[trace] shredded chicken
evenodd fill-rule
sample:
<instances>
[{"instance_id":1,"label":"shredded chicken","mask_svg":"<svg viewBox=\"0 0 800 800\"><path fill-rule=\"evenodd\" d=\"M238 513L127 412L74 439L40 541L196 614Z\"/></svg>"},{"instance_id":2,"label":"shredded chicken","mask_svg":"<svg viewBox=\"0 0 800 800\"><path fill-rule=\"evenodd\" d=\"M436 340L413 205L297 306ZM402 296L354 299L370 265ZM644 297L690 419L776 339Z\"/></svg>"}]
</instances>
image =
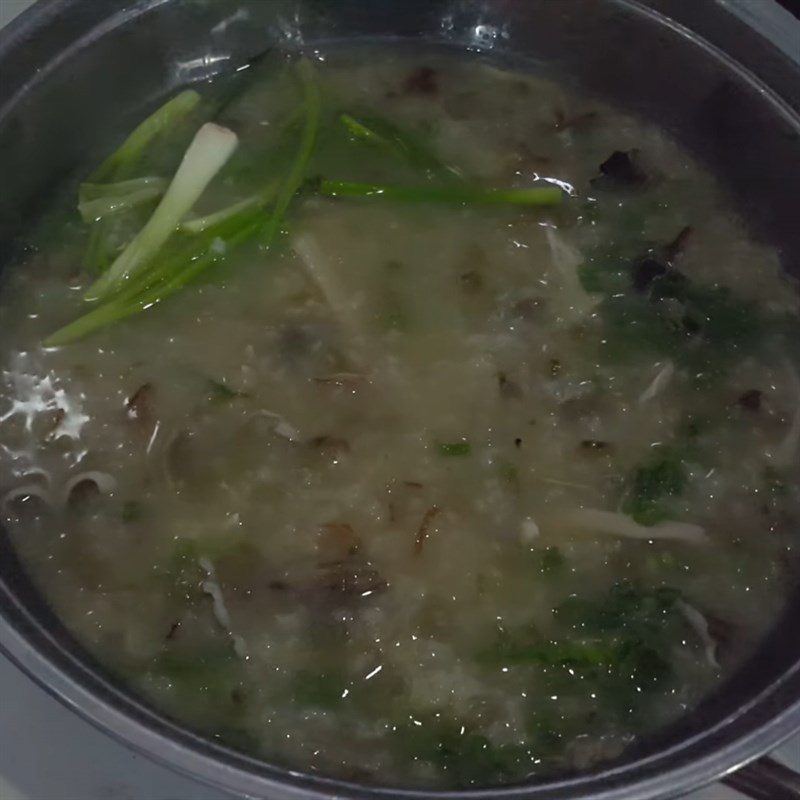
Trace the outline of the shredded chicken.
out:
<instances>
[{"instance_id":1,"label":"shredded chicken","mask_svg":"<svg viewBox=\"0 0 800 800\"><path fill-rule=\"evenodd\" d=\"M422 553L425 542L429 535L431 525L435 517L440 513L440 509L436 506L431 506L425 513L416 535L414 546L414 554L418 556Z\"/></svg>"},{"instance_id":2,"label":"shredded chicken","mask_svg":"<svg viewBox=\"0 0 800 800\"><path fill-rule=\"evenodd\" d=\"M300 432L283 417L276 413L264 410L258 410L255 415L265 417L274 423L274 430L276 434L292 442L299 441L301 437Z\"/></svg>"},{"instance_id":3,"label":"shredded chicken","mask_svg":"<svg viewBox=\"0 0 800 800\"><path fill-rule=\"evenodd\" d=\"M546 235L552 258L552 262L560 275L564 309L572 319L578 319L591 314L599 300L585 291L578 275L578 268L584 261L579 251L566 242L554 227L546 227Z\"/></svg>"},{"instance_id":4,"label":"shredded chicken","mask_svg":"<svg viewBox=\"0 0 800 800\"><path fill-rule=\"evenodd\" d=\"M650 526L641 525L623 513L597 509L581 508L566 513L562 519L567 524L583 530L595 533L644 540L679 540L697 544L706 543L708 538L703 528L699 525L674 521L666 521Z\"/></svg>"},{"instance_id":5,"label":"shredded chicken","mask_svg":"<svg viewBox=\"0 0 800 800\"><path fill-rule=\"evenodd\" d=\"M201 583L202 591L211 597L214 616L220 626L229 636L236 654L245 660L248 656L247 648L243 638L239 635L233 632L231 620L221 588L217 580L213 564L206 558L201 558L198 563L207 574L207 579Z\"/></svg>"},{"instance_id":6,"label":"shredded chicken","mask_svg":"<svg viewBox=\"0 0 800 800\"><path fill-rule=\"evenodd\" d=\"M318 287L327 304L342 327L349 335L359 349L363 346L364 338L358 322L358 310L353 298L336 275L328 257L313 236L306 233L295 238L292 246L304 265L309 276Z\"/></svg>"},{"instance_id":7,"label":"shredded chicken","mask_svg":"<svg viewBox=\"0 0 800 800\"><path fill-rule=\"evenodd\" d=\"M523 544L528 544L537 540L540 536L540 531L539 527L534 519L530 517L526 517L522 522L520 526L520 538Z\"/></svg>"},{"instance_id":8,"label":"shredded chicken","mask_svg":"<svg viewBox=\"0 0 800 800\"><path fill-rule=\"evenodd\" d=\"M711 667L717 670L721 669L720 665L717 659L717 643L710 634L707 620L701 612L689 604L682 600L678 600L675 605L699 637L704 647L706 659Z\"/></svg>"},{"instance_id":9,"label":"shredded chicken","mask_svg":"<svg viewBox=\"0 0 800 800\"><path fill-rule=\"evenodd\" d=\"M672 361L667 361L664 365L657 373L651 382L639 397L639 404L643 404L652 400L665 389L670 382L675 372L675 367Z\"/></svg>"}]
</instances>

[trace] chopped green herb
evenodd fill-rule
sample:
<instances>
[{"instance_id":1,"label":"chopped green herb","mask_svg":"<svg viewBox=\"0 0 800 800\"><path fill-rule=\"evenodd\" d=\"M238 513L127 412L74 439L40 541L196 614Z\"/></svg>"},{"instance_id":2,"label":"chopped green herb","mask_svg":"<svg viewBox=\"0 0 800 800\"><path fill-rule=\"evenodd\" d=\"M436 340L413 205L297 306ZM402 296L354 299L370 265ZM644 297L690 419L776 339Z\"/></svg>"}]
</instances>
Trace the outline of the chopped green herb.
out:
<instances>
[{"instance_id":1,"label":"chopped green herb","mask_svg":"<svg viewBox=\"0 0 800 800\"><path fill-rule=\"evenodd\" d=\"M337 672L314 672L302 669L293 675L291 692L293 701L301 706L328 709L332 709L341 705L346 695L345 691L351 682L344 675Z\"/></svg>"},{"instance_id":2,"label":"chopped green herb","mask_svg":"<svg viewBox=\"0 0 800 800\"><path fill-rule=\"evenodd\" d=\"M539 555L540 571L544 574L549 574L558 573L562 571L566 563L566 558L557 546L548 546L541 551Z\"/></svg>"},{"instance_id":3,"label":"chopped green herb","mask_svg":"<svg viewBox=\"0 0 800 800\"><path fill-rule=\"evenodd\" d=\"M394 726L393 736L398 749L408 758L427 762L448 774L456 787L467 787L473 784L504 783L524 776L532 768L533 756L527 747L520 745L497 745L469 725L453 719L449 715L413 714L411 720Z\"/></svg>"},{"instance_id":4,"label":"chopped green herb","mask_svg":"<svg viewBox=\"0 0 800 800\"><path fill-rule=\"evenodd\" d=\"M247 397L246 393L233 389L224 382L212 379L208 379L207 383L209 396L212 403L223 403L238 398Z\"/></svg>"},{"instance_id":5,"label":"chopped green herb","mask_svg":"<svg viewBox=\"0 0 800 800\"><path fill-rule=\"evenodd\" d=\"M601 600L570 597L557 608L556 616L560 623L584 635L597 635L611 633L629 632L641 636L658 631L669 617L674 614L676 601L680 598L680 591L670 587L660 587L653 589L642 589L625 580L614 585Z\"/></svg>"},{"instance_id":6,"label":"chopped green herb","mask_svg":"<svg viewBox=\"0 0 800 800\"><path fill-rule=\"evenodd\" d=\"M125 502L122 508L121 516L123 523L131 523L139 521L142 517L144 511L143 506L140 501L131 500Z\"/></svg>"},{"instance_id":7,"label":"chopped green herb","mask_svg":"<svg viewBox=\"0 0 800 800\"><path fill-rule=\"evenodd\" d=\"M665 503L670 498L680 495L684 490L688 478L686 468L680 455L666 448L660 448L647 464L640 467L635 471L629 492L621 509L641 525L652 525L669 517Z\"/></svg>"},{"instance_id":8,"label":"chopped green herb","mask_svg":"<svg viewBox=\"0 0 800 800\"><path fill-rule=\"evenodd\" d=\"M498 470L500 477L507 485L516 490L519 490L519 469L513 464L506 462L499 465Z\"/></svg>"},{"instance_id":9,"label":"chopped green herb","mask_svg":"<svg viewBox=\"0 0 800 800\"><path fill-rule=\"evenodd\" d=\"M223 719L234 720L241 716L243 709L239 698L242 691L242 665L229 642L210 642L204 646L197 644L187 645L179 641L167 643L164 650L150 665L149 671L152 675L161 677L169 681L176 704L189 709L202 720L210 712L218 722L221 714Z\"/></svg>"},{"instance_id":10,"label":"chopped green herb","mask_svg":"<svg viewBox=\"0 0 800 800\"><path fill-rule=\"evenodd\" d=\"M445 443L440 443L437 447L439 454L446 457L459 457L469 455L471 451L471 446L469 442L465 441L459 441L461 442Z\"/></svg>"}]
</instances>

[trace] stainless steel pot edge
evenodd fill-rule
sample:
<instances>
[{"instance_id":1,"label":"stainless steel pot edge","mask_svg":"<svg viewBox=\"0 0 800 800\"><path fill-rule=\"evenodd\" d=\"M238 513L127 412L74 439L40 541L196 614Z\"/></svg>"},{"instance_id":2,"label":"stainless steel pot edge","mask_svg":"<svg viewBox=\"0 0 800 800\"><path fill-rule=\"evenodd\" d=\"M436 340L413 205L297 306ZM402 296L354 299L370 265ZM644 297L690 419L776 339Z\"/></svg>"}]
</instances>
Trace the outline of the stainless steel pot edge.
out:
<instances>
[{"instance_id":1,"label":"stainless steel pot edge","mask_svg":"<svg viewBox=\"0 0 800 800\"><path fill-rule=\"evenodd\" d=\"M795 62L800 62L800 33L797 33L800 22L787 10L774 2L761 2L754 6L753 0L717 0L717 2L757 31L776 46L786 55ZM793 31L798 35L792 36Z\"/></svg>"},{"instance_id":2,"label":"stainless steel pot edge","mask_svg":"<svg viewBox=\"0 0 800 800\"><path fill-rule=\"evenodd\" d=\"M730 773L749 760L771 749L793 733L800 720L800 701L788 707L772 721L768 729L759 729L711 753L698 762L692 762L651 778L638 781L634 790L626 784L612 785L635 766L629 765L584 778L550 785L546 790L524 787L480 791L425 793L410 791L375 790L268 768L253 774L242 768L248 760L211 745L201 754L191 734L183 734L180 741L157 730L155 725L132 720L130 716L88 688L89 681L73 677L62 670L22 632L24 623L16 626L0 616L0 639L3 651L48 692L94 725L151 758L221 788L234 789L250 797L264 797L267 790L271 800L296 800L387 797L409 798L526 798L541 797L544 790L550 798L566 797L599 800L630 800L671 797ZM41 0L34 8L22 15L12 31L13 37L0 45L0 59L43 20L69 5L68 0ZM148 0L93 29L51 63L51 70L72 52L113 27L168 0ZM241 767L222 763L209 753L240 762ZM773 687L751 703L757 707L771 691ZM729 66L738 64L716 50L715 56L722 56ZM692 742L685 742L668 752L680 751ZM611 783L613 788L597 790L602 782ZM743 717L750 709L740 709L735 718ZM707 45L701 38L691 35L696 44ZM798 670L794 670L784 677L788 681ZM745 71L751 81L758 84L757 79ZM292 787L285 783L286 779L296 782ZM648 15L656 15L651 9L644 9ZM20 88L21 94L28 87L27 83Z\"/></svg>"}]
</instances>

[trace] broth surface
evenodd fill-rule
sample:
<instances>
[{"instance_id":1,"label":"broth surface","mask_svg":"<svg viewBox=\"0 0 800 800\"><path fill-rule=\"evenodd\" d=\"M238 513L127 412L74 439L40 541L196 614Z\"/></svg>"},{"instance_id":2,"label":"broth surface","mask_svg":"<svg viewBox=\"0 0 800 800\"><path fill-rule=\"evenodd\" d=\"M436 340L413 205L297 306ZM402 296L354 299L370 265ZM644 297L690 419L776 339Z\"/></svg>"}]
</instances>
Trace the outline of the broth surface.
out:
<instances>
[{"instance_id":1,"label":"broth surface","mask_svg":"<svg viewBox=\"0 0 800 800\"><path fill-rule=\"evenodd\" d=\"M83 312L87 231L63 205L47 218L23 260L4 271L0 296L0 476L5 524L24 562L59 616L91 653L167 713L226 743L293 768L365 782L435 788L499 784L594 767L687 712L750 655L785 603L795 573L800 378L790 344L797 333L798 297L771 248L753 241L709 175L660 130L547 79L437 52L414 56L389 49L333 53L315 65L323 101L323 123L309 176L374 183L435 184L439 178L341 134L340 113L378 115L414 135L452 168L452 179L493 187L561 185L570 196L555 209L322 197L309 191L291 205L284 236L267 251L250 242L228 253L202 280L155 307L67 346L43 349L41 340ZM269 67L226 106L222 121L240 135L240 148L198 204L204 214L246 196L282 162L280 125L297 105L297 90L281 67ZM172 176L183 149L165 145L146 153L141 175ZM141 223L136 213L117 227L123 244Z\"/></svg>"}]
</instances>

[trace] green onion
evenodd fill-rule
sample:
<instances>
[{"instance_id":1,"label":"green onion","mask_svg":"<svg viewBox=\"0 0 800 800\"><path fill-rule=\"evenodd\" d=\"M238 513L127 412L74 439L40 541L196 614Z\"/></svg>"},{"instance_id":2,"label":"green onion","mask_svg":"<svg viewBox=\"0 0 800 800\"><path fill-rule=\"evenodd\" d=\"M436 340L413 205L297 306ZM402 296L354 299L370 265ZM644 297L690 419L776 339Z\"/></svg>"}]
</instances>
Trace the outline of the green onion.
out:
<instances>
[{"instance_id":1,"label":"green onion","mask_svg":"<svg viewBox=\"0 0 800 800\"><path fill-rule=\"evenodd\" d=\"M438 451L441 456L450 457L459 457L469 455L471 451L471 446L469 442L465 441L459 441L461 442L443 443L439 443L437 446Z\"/></svg>"},{"instance_id":2,"label":"green onion","mask_svg":"<svg viewBox=\"0 0 800 800\"><path fill-rule=\"evenodd\" d=\"M156 176L148 176L112 183L105 183L101 184L88 182L80 184L78 195L80 204L102 199L122 197L143 189L154 188L164 191L169 183L163 178Z\"/></svg>"},{"instance_id":3,"label":"green onion","mask_svg":"<svg viewBox=\"0 0 800 800\"><path fill-rule=\"evenodd\" d=\"M92 175L90 180L94 183L100 183L119 177L119 172L134 165L150 142L172 127L192 111L200 101L200 96L194 89L182 92L164 104L134 129L119 148L100 165Z\"/></svg>"},{"instance_id":4,"label":"green onion","mask_svg":"<svg viewBox=\"0 0 800 800\"><path fill-rule=\"evenodd\" d=\"M534 206L554 206L561 203L564 191L554 186L500 189L458 185L448 186L408 186L373 184L336 181L322 179L315 187L319 194L335 197L358 197L420 203L427 202L440 203Z\"/></svg>"},{"instance_id":5,"label":"green onion","mask_svg":"<svg viewBox=\"0 0 800 800\"><path fill-rule=\"evenodd\" d=\"M370 128L365 124L346 113L340 114L340 121L354 138L367 142L384 146L390 145L389 141Z\"/></svg>"},{"instance_id":6,"label":"green onion","mask_svg":"<svg viewBox=\"0 0 800 800\"><path fill-rule=\"evenodd\" d=\"M85 222L93 222L127 210L141 204L157 198L162 195L167 186L167 181L158 177L145 177L111 184L82 184L79 190L79 212Z\"/></svg>"},{"instance_id":7,"label":"green onion","mask_svg":"<svg viewBox=\"0 0 800 800\"><path fill-rule=\"evenodd\" d=\"M201 234L191 239L173 255L154 265L147 271L132 280L106 302L54 333L43 343L45 347L59 347L69 344L101 329L142 311L148 310L178 291L196 278L199 274L223 259L228 252L256 235L261 224L262 213L260 209L249 209L211 227Z\"/></svg>"},{"instance_id":8,"label":"green onion","mask_svg":"<svg viewBox=\"0 0 800 800\"><path fill-rule=\"evenodd\" d=\"M361 116L357 118L347 113L342 113L339 119L353 139L385 150L400 158L413 166L428 172L433 176L445 179L461 178L460 173L442 162L435 153L409 133L400 129L392 123L382 118Z\"/></svg>"},{"instance_id":9,"label":"green onion","mask_svg":"<svg viewBox=\"0 0 800 800\"><path fill-rule=\"evenodd\" d=\"M312 63L307 59L302 59L297 66L303 90L305 115L300 145L288 174L278 192L274 209L267 221L260 238L263 246L270 246L279 232L284 216L294 196L303 183L309 163L315 147L319 130L321 111L321 96Z\"/></svg>"},{"instance_id":10,"label":"green onion","mask_svg":"<svg viewBox=\"0 0 800 800\"><path fill-rule=\"evenodd\" d=\"M113 245L111 238L110 221L106 219L101 219L93 226L84 258L84 265L92 273L99 274L106 270L113 261Z\"/></svg>"},{"instance_id":11,"label":"green onion","mask_svg":"<svg viewBox=\"0 0 800 800\"><path fill-rule=\"evenodd\" d=\"M90 287L85 296L87 300L103 299L121 289L129 279L141 272L158 252L172 233L237 147L238 138L232 131L212 123L206 123L200 129L187 150L179 167L164 197L144 227L117 258L108 270Z\"/></svg>"},{"instance_id":12,"label":"green onion","mask_svg":"<svg viewBox=\"0 0 800 800\"><path fill-rule=\"evenodd\" d=\"M140 124L127 138L120 147L99 166L90 177L91 184L99 184L128 177L135 169L146 147L155 139L169 131L195 108L201 99L199 94L193 90L188 90L181 93L163 105ZM100 219L92 229L84 261L88 269L96 273L102 273L109 267L113 259L110 222Z\"/></svg>"},{"instance_id":13,"label":"green onion","mask_svg":"<svg viewBox=\"0 0 800 800\"><path fill-rule=\"evenodd\" d=\"M180 230L193 234L205 231L220 223L235 217L242 212L254 208L263 208L274 196L277 190L277 183L273 183L263 191L231 205L216 212L207 215L186 220L180 225Z\"/></svg>"}]
</instances>

